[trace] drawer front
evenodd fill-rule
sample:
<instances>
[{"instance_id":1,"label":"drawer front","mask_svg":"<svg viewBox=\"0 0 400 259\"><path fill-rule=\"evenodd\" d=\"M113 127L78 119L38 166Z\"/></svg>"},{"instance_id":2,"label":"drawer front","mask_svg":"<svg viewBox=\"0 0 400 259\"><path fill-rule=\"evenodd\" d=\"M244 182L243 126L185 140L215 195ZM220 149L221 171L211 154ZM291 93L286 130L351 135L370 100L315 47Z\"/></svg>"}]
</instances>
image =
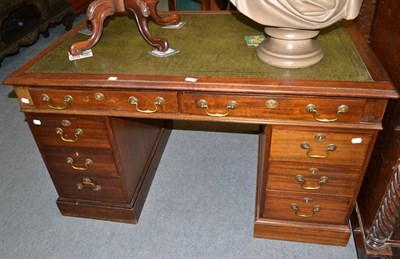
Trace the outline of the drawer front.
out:
<instances>
[{"instance_id":1,"label":"drawer front","mask_svg":"<svg viewBox=\"0 0 400 259\"><path fill-rule=\"evenodd\" d=\"M349 207L352 201L343 197L333 196L325 196L310 194L303 194L279 191L279 192L267 190L266 195L265 207L263 217L271 219L286 220L301 222L319 223L338 224L347 224L347 218Z\"/></svg>"},{"instance_id":2,"label":"drawer front","mask_svg":"<svg viewBox=\"0 0 400 259\"><path fill-rule=\"evenodd\" d=\"M298 162L320 164L330 164L356 166L362 166L372 137L372 133L348 133L326 132L322 129L319 131L307 131L278 129L276 128L272 130L270 161L283 161Z\"/></svg>"},{"instance_id":3,"label":"drawer front","mask_svg":"<svg viewBox=\"0 0 400 259\"><path fill-rule=\"evenodd\" d=\"M201 115L213 117L244 117L268 119L296 120L338 122L360 122L363 115L365 100L361 99L337 99L321 98L317 99L311 98L299 98L276 96L244 96L222 95L187 93L182 94L182 112L187 114L196 115Z\"/></svg>"},{"instance_id":4,"label":"drawer front","mask_svg":"<svg viewBox=\"0 0 400 259\"><path fill-rule=\"evenodd\" d=\"M178 104L176 92L131 91L92 91L68 90L31 89L29 90L33 102L36 108L52 110L107 110L128 111L147 114L156 113L174 113L178 112Z\"/></svg>"},{"instance_id":5,"label":"drawer front","mask_svg":"<svg viewBox=\"0 0 400 259\"><path fill-rule=\"evenodd\" d=\"M52 175L53 182L60 197L76 199L83 200L88 200L108 202L112 202L125 203L129 200L124 193L123 188L119 179L111 178L105 178L88 176L80 175Z\"/></svg>"},{"instance_id":6,"label":"drawer front","mask_svg":"<svg viewBox=\"0 0 400 259\"><path fill-rule=\"evenodd\" d=\"M281 190L312 193L321 194L341 195L351 197L353 196L360 175L360 171L357 169L351 169L333 168L310 165L298 165L271 163L268 169L267 189Z\"/></svg>"},{"instance_id":7,"label":"drawer front","mask_svg":"<svg viewBox=\"0 0 400 259\"><path fill-rule=\"evenodd\" d=\"M107 176L118 177L118 173L116 168L114 159L111 150L107 149L71 148L45 147L42 149L48 169L51 174L72 174L76 175L85 174L97 176Z\"/></svg>"},{"instance_id":8,"label":"drawer front","mask_svg":"<svg viewBox=\"0 0 400 259\"><path fill-rule=\"evenodd\" d=\"M88 118L84 117L56 116L27 115L27 120L34 135L40 146L79 147L77 146L86 147L110 148L108 136L104 122L104 119L99 117L92 117Z\"/></svg>"}]
</instances>

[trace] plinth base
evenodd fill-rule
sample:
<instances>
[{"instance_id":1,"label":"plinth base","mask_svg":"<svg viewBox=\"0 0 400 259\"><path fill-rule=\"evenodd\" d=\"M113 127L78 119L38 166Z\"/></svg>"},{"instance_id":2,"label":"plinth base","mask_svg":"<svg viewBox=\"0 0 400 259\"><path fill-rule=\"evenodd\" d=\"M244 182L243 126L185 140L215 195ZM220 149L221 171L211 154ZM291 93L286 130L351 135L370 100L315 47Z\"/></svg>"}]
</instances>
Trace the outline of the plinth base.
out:
<instances>
[{"instance_id":1,"label":"plinth base","mask_svg":"<svg viewBox=\"0 0 400 259\"><path fill-rule=\"evenodd\" d=\"M315 243L327 245L342 246L347 246L351 233L349 225L336 225L312 224L297 222L284 221L269 219L257 219L254 225L254 237L259 238L281 240L298 242Z\"/></svg>"},{"instance_id":2,"label":"plinth base","mask_svg":"<svg viewBox=\"0 0 400 259\"><path fill-rule=\"evenodd\" d=\"M273 66L285 68L304 68L318 63L323 57L323 51L321 46L312 38L318 35L319 31L299 30L284 28L278 28L268 27L264 30L270 37L260 44L257 50L257 56L264 62Z\"/></svg>"}]
</instances>

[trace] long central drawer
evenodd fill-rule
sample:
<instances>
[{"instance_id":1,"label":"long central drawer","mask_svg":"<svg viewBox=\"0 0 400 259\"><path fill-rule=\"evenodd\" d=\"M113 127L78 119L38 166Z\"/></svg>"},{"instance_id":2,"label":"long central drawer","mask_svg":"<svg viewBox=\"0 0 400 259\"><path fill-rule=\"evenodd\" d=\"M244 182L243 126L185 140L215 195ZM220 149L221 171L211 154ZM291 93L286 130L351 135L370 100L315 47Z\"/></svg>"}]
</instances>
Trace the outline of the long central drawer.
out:
<instances>
[{"instance_id":1,"label":"long central drawer","mask_svg":"<svg viewBox=\"0 0 400 259\"><path fill-rule=\"evenodd\" d=\"M186 92L182 94L181 109L183 113L194 115L201 115L213 117L241 117L271 119L295 120L334 122L361 122L365 103L365 99L334 98L318 98L309 97L299 98L283 96L250 95L208 94Z\"/></svg>"}]
</instances>

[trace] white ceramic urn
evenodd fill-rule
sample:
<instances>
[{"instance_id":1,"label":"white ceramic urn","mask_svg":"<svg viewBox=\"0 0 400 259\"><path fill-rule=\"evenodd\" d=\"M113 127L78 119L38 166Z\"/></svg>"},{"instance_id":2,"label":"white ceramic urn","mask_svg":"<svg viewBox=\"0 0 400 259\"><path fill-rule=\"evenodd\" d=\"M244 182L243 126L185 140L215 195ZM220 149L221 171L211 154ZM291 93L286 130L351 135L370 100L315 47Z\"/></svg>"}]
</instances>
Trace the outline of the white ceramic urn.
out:
<instances>
[{"instance_id":1,"label":"white ceramic urn","mask_svg":"<svg viewBox=\"0 0 400 259\"><path fill-rule=\"evenodd\" d=\"M317 63L321 60L324 54L321 47L314 38L318 35L320 29L327 27L343 19L352 20L358 16L363 0L229 0L236 6L239 11L253 20L261 24L266 26L265 31L269 38L259 45L257 52L258 57L265 62L274 66L286 68L298 68L307 67Z\"/></svg>"}]
</instances>

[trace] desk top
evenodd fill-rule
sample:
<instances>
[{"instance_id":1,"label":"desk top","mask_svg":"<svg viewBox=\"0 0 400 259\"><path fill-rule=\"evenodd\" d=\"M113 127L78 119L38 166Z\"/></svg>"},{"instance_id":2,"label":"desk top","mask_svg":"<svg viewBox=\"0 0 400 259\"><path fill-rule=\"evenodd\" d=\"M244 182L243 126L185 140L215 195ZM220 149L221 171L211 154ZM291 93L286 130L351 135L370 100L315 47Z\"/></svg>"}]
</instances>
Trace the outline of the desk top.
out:
<instances>
[{"instance_id":1,"label":"desk top","mask_svg":"<svg viewBox=\"0 0 400 259\"><path fill-rule=\"evenodd\" d=\"M28 72L57 73L95 73L100 74L111 73L154 75L212 76L235 77L276 78L295 79L357 81L372 81L362 61L345 30L339 24L321 32L317 39L324 49L325 57L319 64L303 69L282 69L265 64L256 57L256 47L247 47L244 39L246 35L263 35L263 27L238 14L234 15L183 15L182 20L187 22L183 28L174 30L162 28L156 25L151 26L152 33L157 36L168 39L172 48L179 50L179 53L169 57L159 58L152 56L148 53L153 48L145 42L139 33L134 21L124 17L117 17L105 28L100 42L92 50L95 56L72 62L67 59L67 50L72 43L84 40L89 36L77 35L69 39L54 51L28 70Z\"/></svg>"},{"instance_id":2,"label":"desk top","mask_svg":"<svg viewBox=\"0 0 400 259\"><path fill-rule=\"evenodd\" d=\"M393 97L397 96L386 75L377 63L376 58L370 58L368 51L359 52L355 46L346 29L339 23L322 31L317 39L324 49L325 55L322 61L311 67L299 69L286 69L269 66L258 59L256 55L256 48L246 46L244 39L246 35L263 35L263 26L257 24L240 14L222 13L224 14L182 14L182 20L187 22L182 29L164 29L152 23L150 28L154 36L167 38L171 47L180 51L178 54L162 58L151 56L148 52L154 49L145 42L139 33L134 20L124 17L114 17L105 29L99 43L92 49L94 57L69 62L67 52L72 43L85 40L88 36L77 33L79 29L84 28L85 22L70 32L38 57L9 78L5 83L20 84L38 84L38 80L42 80L39 84L52 85L94 85L93 79L100 86L124 86L135 87L134 82L150 81L160 87L159 83L179 83L181 87L185 87L184 77L198 77L196 90L211 90L209 84L230 84L229 90L233 91L270 92L304 94L315 93L316 80L319 88L326 84L326 89L319 89L320 95L343 95L343 91L349 96L372 96ZM111 83L105 79L111 76L117 76L121 81ZM369 58L367 66L360 53ZM194 84L187 87L179 90L191 90ZM207 83L206 89L201 88L200 83ZM373 87L373 93L367 93ZM250 84L252 89L246 89Z\"/></svg>"}]
</instances>

